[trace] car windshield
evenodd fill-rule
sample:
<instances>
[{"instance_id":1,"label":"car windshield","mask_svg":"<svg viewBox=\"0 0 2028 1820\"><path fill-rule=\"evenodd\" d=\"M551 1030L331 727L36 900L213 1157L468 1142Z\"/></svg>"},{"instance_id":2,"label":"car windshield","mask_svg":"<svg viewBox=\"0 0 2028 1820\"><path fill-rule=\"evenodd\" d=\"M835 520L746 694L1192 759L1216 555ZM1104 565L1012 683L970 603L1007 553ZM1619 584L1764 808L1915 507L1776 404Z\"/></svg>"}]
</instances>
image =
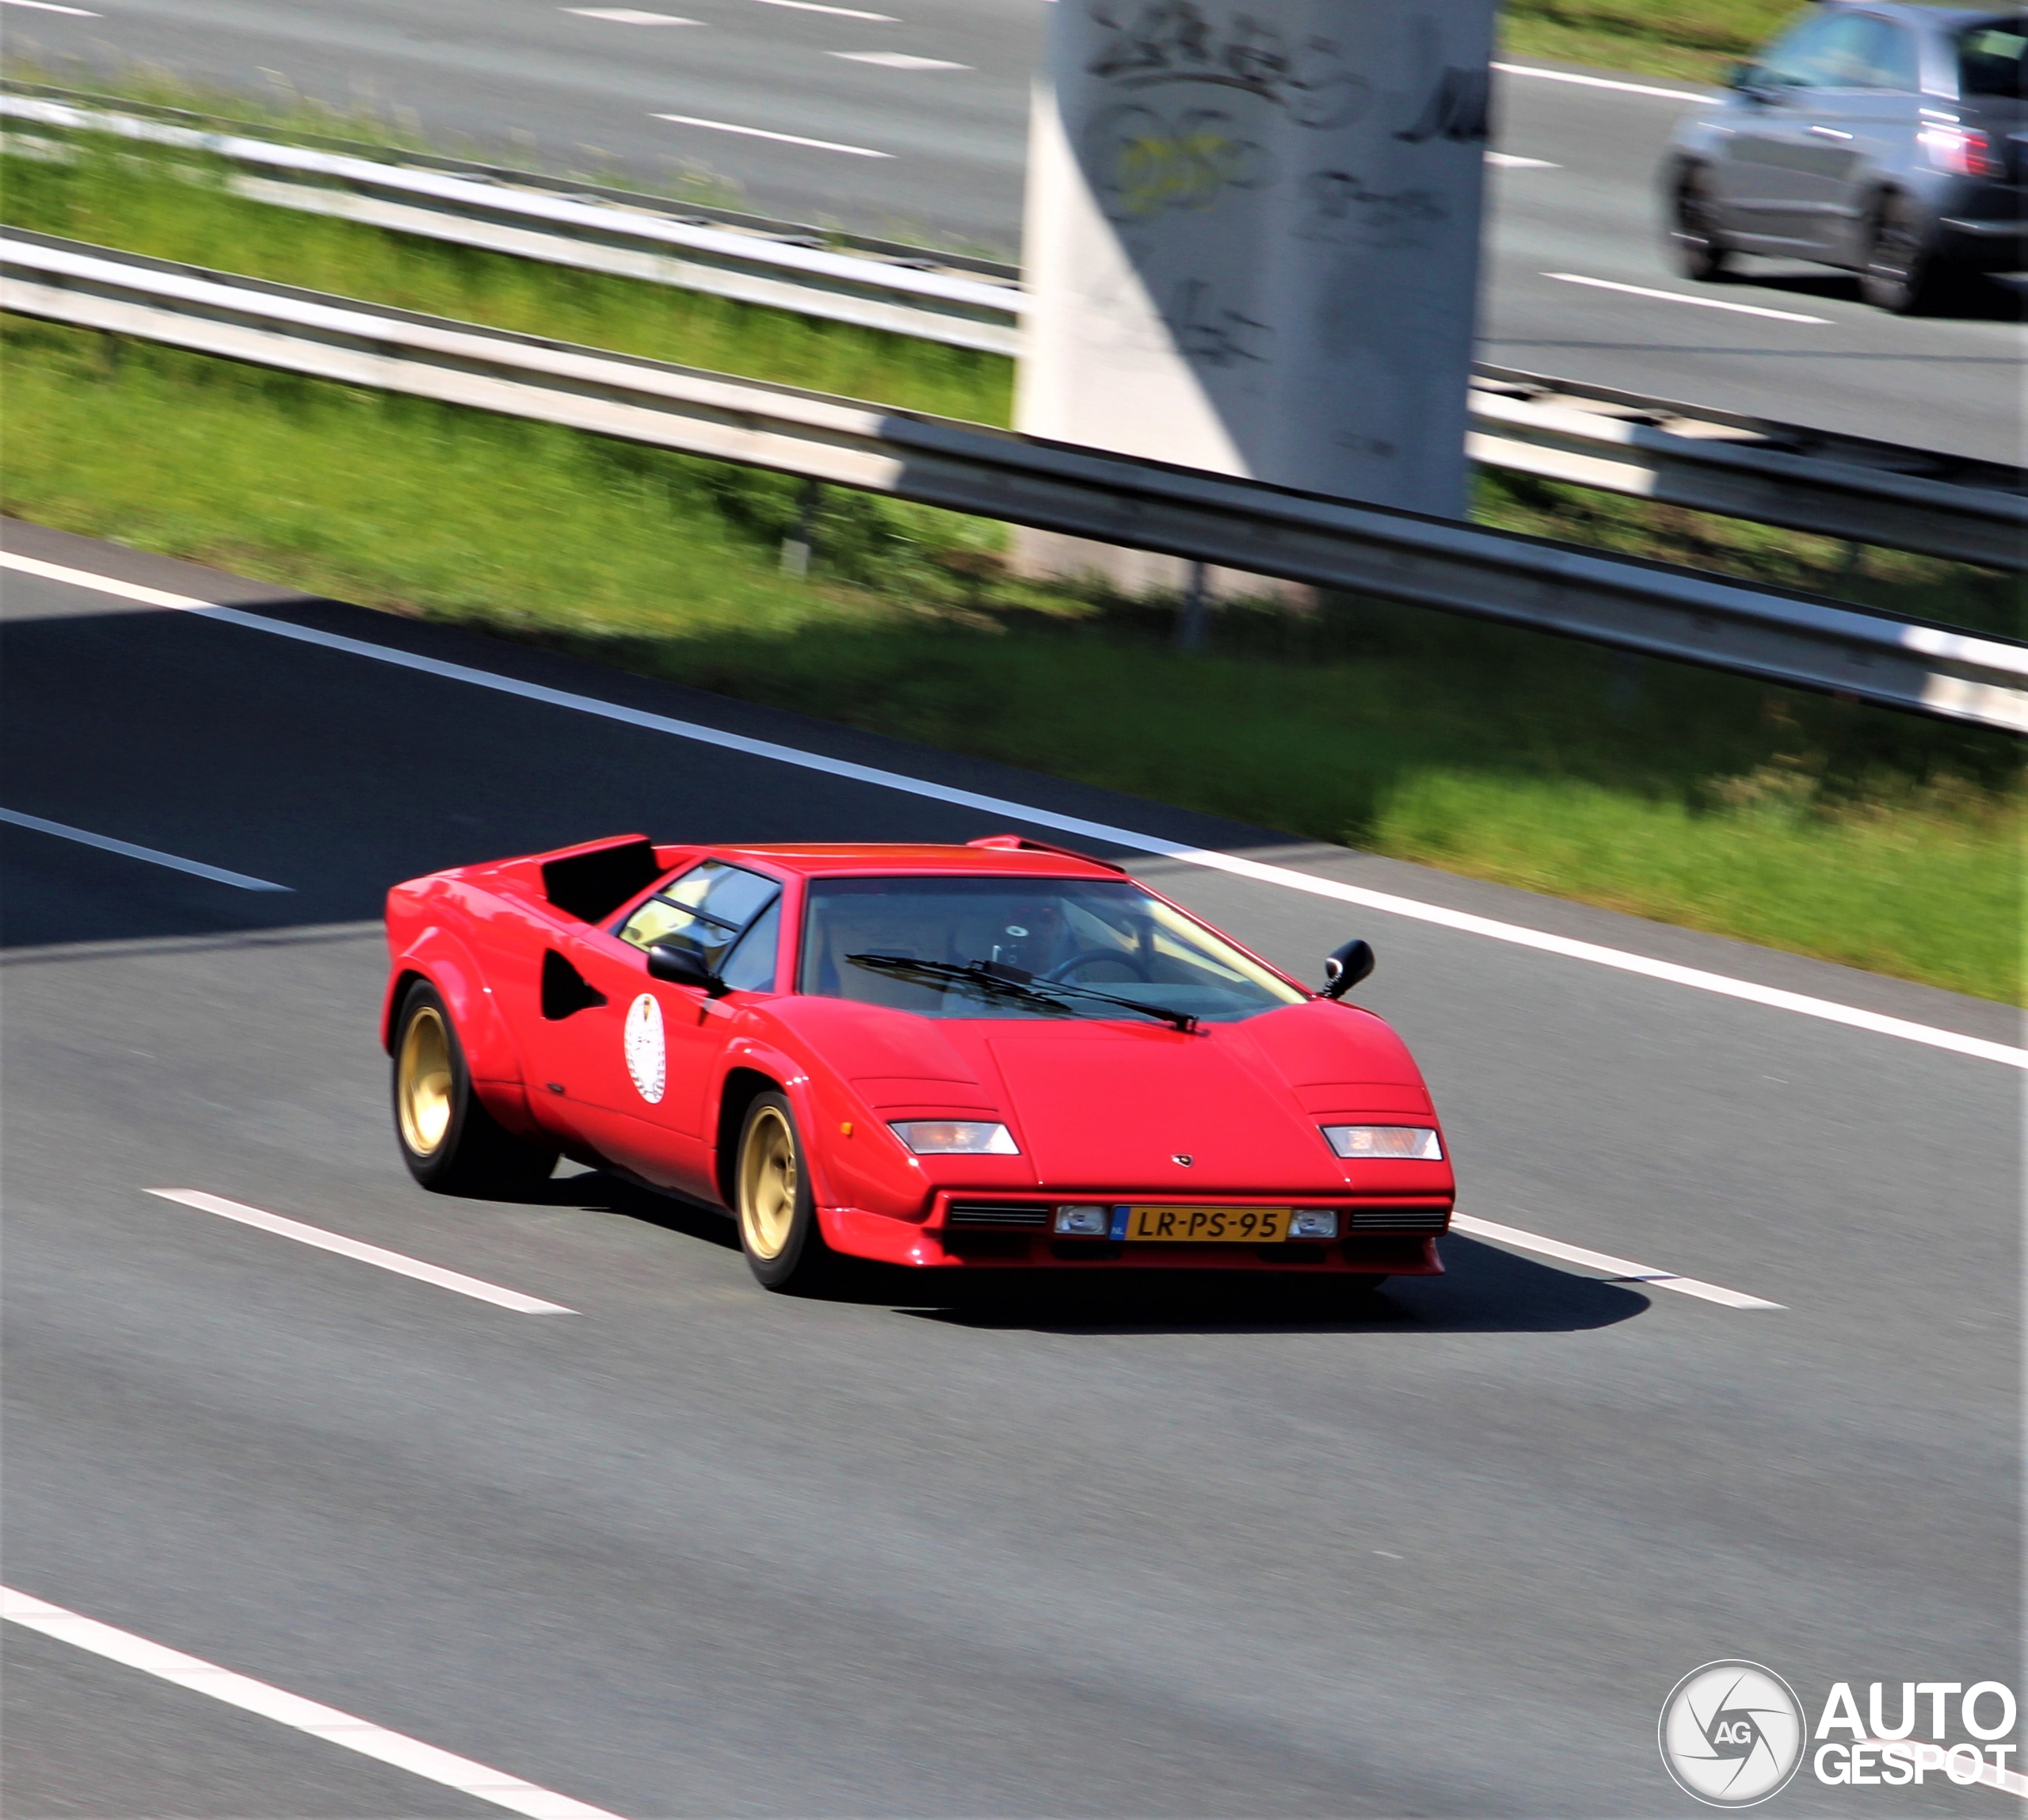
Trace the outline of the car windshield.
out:
<instances>
[{"instance_id":1,"label":"car windshield","mask_svg":"<svg viewBox=\"0 0 2028 1820\"><path fill-rule=\"evenodd\" d=\"M1144 1005L1152 1015L1228 1022L1302 1001L1305 996L1216 935L1127 881L947 877L887 877L815 880L810 884L800 971L802 992L876 1004L936 1018L1123 1017Z\"/></svg>"},{"instance_id":2,"label":"car windshield","mask_svg":"<svg viewBox=\"0 0 2028 1820\"><path fill-rule=\"evenodd\" d=\"M2022 98L2025 50L2028 50L2028 17L1992 21L1968 30L1960 38L1961 93L1966 97Z\"/></svg>"}]
</instances>

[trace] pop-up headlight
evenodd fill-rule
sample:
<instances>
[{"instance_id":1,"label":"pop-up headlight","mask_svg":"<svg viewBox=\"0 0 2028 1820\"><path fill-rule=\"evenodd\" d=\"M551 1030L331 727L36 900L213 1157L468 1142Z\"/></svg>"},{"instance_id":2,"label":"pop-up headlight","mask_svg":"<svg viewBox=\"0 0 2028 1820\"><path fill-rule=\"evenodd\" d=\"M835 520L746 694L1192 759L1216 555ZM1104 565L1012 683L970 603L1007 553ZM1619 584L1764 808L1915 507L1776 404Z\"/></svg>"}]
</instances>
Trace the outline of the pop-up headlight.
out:
<instances>
[{"instance_id":1,"label":"pop-up headlight","mask_svg":"<svg viewBox=\"0 0 2028 1820\"><path fill-rule=\"evenodd\" d=\"M1004 1124L986 1121L937 1120L890 1122L890 1127L907 1148L915 1154L1015 1155L1020 1153Z\"/></svg>"},{"instance_id":2,"label":"pop-up headlight","mask_svg":"<svg viewBox=\"0 0 2028 1820\"><path fill-rule=\"evenodd\" d=\"M1345 1124L1319 1127L1336 1156L1345 1160L1443 1160L1443 1154L1438 1134L1434 1128L1409 1126L1365 1126Z\"/></svg>"}]
</instances>

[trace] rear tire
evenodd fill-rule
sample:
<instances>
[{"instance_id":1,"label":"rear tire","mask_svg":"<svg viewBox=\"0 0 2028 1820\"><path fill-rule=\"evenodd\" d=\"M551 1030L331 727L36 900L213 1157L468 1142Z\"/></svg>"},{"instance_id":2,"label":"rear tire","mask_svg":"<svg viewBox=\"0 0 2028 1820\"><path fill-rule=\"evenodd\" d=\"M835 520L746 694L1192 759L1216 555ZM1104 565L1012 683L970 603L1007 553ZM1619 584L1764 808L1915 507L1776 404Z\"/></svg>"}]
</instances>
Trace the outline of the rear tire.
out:
<instances>
[{"instance_id":1,"label":"rear tire","mask_svg":"<svg viewBox=\"0 0 2028 1820\"><path fill-rule=\"evenodd\" d=\"M1866 262L1859 286L1865 302L1899 315L1923 314L1934 306L1946 288L1949 269L1936 257L1931 237L1916 206L1907 197L1890 192L1877 203L1866 239Z\"/></svg>"},{"instance_id":2,"label":"rear tire","mask_svg":"<svg viewBox=\"0 0 2028 1820\"><path fill-rule=\"evenodd\" d=\"M764 1287L779 1292L810 1295L824 1287L835 1273L836 1256L825 1244L817 1216L810 1177L792 1108L784 1094L771 1089L757 1094L749 1107L741 1131L734 1172L735 1211L741 1246L754 1276Z\"/></svg>"},{"instance_id":3,"label":"rear tire","mask_svg":"<svg viewBox=\"0 0 2028 1820\"><path fill-rule=\"evenodd\" d=\"M1700 282L1718 281L1728 274L1733 251L1720 239L1716 223L1716 212L1706 177L1694 169L1685 173L1677 185L1674 200L1671 241L1679 269L1687 278Z\"/></svg>"},{"instance_id":4,"label":"rear tire","mask_svg":"<svg viewBox=\"0 0 2028 1820\"><path fill-rule=\"evenodd\" d=\"M517 1138L499 1124L475 1094L457 1032L439 991L426 981L418 981L406 995L396 1020L392 1077L395 1132L404 1162L417 1182L432 1192L480 1198L509 1199L530 1193L547 1179L556 1161L557 1150Z\"/></svg>"}]
</instances>

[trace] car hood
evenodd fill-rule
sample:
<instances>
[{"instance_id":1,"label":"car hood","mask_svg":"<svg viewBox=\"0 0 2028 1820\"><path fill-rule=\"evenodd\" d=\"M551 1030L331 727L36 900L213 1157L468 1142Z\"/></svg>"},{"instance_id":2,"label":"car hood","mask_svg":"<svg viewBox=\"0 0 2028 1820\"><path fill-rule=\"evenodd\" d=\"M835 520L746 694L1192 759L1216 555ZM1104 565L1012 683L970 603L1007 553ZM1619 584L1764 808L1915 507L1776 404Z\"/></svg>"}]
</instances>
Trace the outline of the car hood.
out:
<instances>
[{"instance_id":1,"label":"car hood","mask_svg":"<svg viewBox=\"0 0 2028 1820\"><path fill-rule=\"evenodd\" d=\"M1317 1112L1373 1112L1429 1117L1429 1100L1407 1051L1380 1021L1333 1004L1295 1006L1234 1024L1210 1024L1189 1036L1159 1028L1054 1021L971 1025L1005 1090L1005 1102L1041 1187L1057 1191L1166 1191L1179 1194L1342 1192L1353 1179L1320 1136Z\"/></svg>"}]
</instances>

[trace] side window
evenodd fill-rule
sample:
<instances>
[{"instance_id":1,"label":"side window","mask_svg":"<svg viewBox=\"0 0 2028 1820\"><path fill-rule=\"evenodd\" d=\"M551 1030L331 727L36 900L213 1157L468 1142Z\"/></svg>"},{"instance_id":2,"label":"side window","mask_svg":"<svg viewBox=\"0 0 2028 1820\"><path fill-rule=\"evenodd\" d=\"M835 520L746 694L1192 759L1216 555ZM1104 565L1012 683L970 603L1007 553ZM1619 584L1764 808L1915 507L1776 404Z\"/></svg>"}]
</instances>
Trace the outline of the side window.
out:
<instances>
[{"instance_id":1,"label":"side window","mask_svg":"<svg viewBox=\"0 0 2028 1820\"><path fill-rule=\"evenodd\" d=\"M1809 17L1776 41L1761 58L1758 71L1761 82L1766 85L1816 89L1828 86L1828 72L1824 59L1831 29L1845 21L1820 14Z\"/></svg>"},{"instance_id":2,"label":"side window","mask_svg":"<svg viewBox=\"0 0 2028 1820\"><path fill-rule=\"evenodd\" d=\"M719 969L723 983L730 989L756 991L772 991L776 988L781 922L781 901L779 895L738 941Z\"/></svg>"},{"instance_id":3,"label":"side window","mask_svg":"<svg viewBox=\"0 0 2028 1820\"><path fill-rule=\"evenodd\" d=\"M706 860L661 890L630 915L616 932L620 939L645 950L667 941L688 941L701 950L707 966L716 971L742 933L778 898L780 887L773 880L718 860Z\"/></svg>"},{"instance_id":4,"label":"side window","mask_svg":"<svg viewBox=\"0 0 2028 1820\"><path fill-rule=\"evenodd\" d=\"M1874 20L1875 36L1870 52L1872 87L1912 94L1919 91L1920 83L1917 47L1913 34L1905 28L1884 20Z\"/></svg>"},{"instance_id":5,"label":"side window","mask_svg":"<svg viewBox=\"0 0 2028 1820\"><path fill-rule=\"evenodd\" d=\"M1867 89L1881 86L1876 74L1877 57L1881 54L1880 40L1890 29L1877 17L1858 14L1840 14L1827 18L1809 47L1809 60L1815 73L1809 86L1843 90Z\"/></svg>"}]
</instances>

